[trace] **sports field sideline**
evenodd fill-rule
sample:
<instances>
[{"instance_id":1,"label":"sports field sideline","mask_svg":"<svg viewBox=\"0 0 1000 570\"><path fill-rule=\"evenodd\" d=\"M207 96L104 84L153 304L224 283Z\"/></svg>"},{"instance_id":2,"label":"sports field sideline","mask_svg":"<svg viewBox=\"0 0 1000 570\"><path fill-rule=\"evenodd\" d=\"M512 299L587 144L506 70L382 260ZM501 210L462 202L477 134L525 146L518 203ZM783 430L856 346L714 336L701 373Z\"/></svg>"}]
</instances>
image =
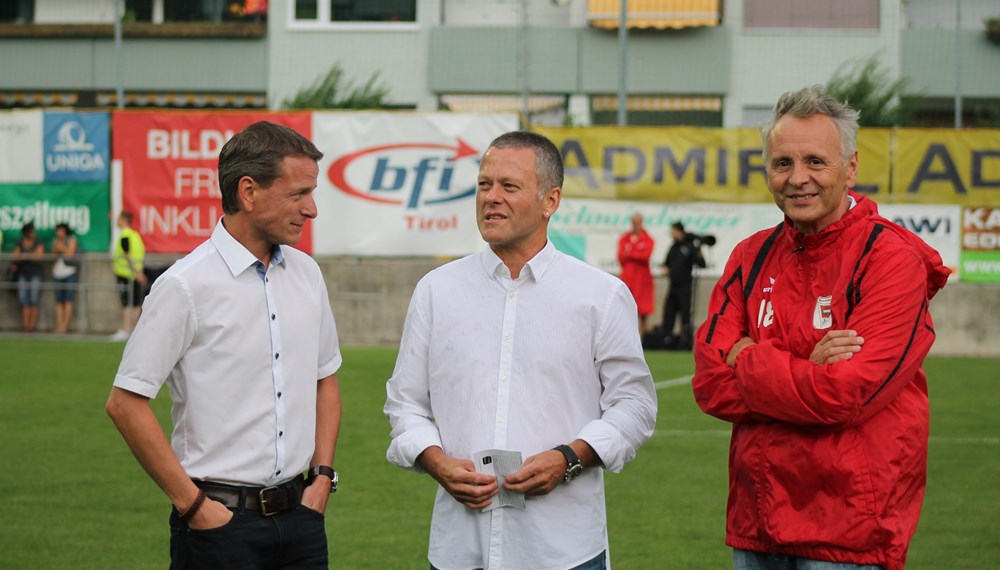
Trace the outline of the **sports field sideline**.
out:
<instances>
[{"instance_id":1,"label":"sports field sideline","mask_svg":"<svg viewBox=\"0 0 1000 570\"><path fill-rule=\"evenodd\" d=\"M0 526L0 568L166 569L168 501L140 469L103 410L123 345L102 340L1 337L0 348L0 425L4 428L0 494L4 522ZM728 425L703 415L693 401L688 380L694 369L690 353L650 352L646 356L657 384L660 407L656 433L622 474L607 476L610 541L615 569L731 569L730 553L723 543ZM932 415L928 489L921 523L910 551L908 569L992 568L1000 558L1000 415L1000 359L930 358L926 366L930 380ZM332 569L425 569L429 518L435 484L430 478L394 468L384 458L389 429L382 412L384 385L394 364L396 349L347 347L340 375L345 414L335 464L341 475L341 490L332 498L327 517ZM165 392L153 403L162 421L169 425L169 400Z\"/></svg>"}]
</instances>

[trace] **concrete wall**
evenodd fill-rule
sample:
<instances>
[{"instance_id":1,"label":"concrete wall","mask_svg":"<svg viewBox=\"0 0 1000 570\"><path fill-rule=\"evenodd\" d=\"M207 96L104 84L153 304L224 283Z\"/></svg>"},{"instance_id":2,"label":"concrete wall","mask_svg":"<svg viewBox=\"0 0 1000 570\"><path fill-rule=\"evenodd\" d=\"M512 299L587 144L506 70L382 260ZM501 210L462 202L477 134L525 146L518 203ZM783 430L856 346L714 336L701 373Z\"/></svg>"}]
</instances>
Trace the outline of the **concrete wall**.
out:
<instances>
[{"instance_id":1,"label":"concrete wall","mask_svg":"<svg viewBox=\"0 0 1000 570\"><path fill-rule=\"evenodd\" d=\"M328 258L317 259L326 278L342 343L346 345L394 345L398 343L413 287L426 272L444 263L442 259ZM931 305L938 337L932 351L934 355L1000 357L1000 285L951 283L936 296ZM78 299L71 331L105 335L117 330L120 320L120 307L108 258L100 254L88 254L83 271L83 281L86 285ZM11 285L3 282L0 292L0 331L17 331L20 322L16 296ZM700 278L695 295L695 323L700 324L705 318L708 300L716 278ZM54 320L52 292L44 291L39 326L41 332L51 332ZM666 279L656 279L656 310L650 321L651 325L659 323L663 299L668 284ZM147 266L168 265L172 258L149 256Z\"/></svg>"}]
</instances>

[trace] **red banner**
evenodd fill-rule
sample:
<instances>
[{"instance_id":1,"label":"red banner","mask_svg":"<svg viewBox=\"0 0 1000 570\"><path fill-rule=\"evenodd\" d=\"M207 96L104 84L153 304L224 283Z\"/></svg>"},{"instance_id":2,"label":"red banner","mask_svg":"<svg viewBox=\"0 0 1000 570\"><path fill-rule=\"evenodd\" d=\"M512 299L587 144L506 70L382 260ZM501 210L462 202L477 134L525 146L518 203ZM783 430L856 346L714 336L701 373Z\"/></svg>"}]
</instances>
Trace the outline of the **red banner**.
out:
<instances>
[{"instance_id":1,"label":"red banner","mask_svg":"<svg viewBox=\"0 0 1000 570\"><path fill-rule=\"evenodd\" d=\"M208 238L222 214L221 197L217 177L218 155L224 143L234 134L254 122L266 120L287 126L311 139L311 114L307 112L293 113L131 112L115 112L113 119L113 159L121 164L122 208L138 216L138 227L148 252L167 253L188 253ZM296 247L308 253L312 253L312 226L308 222Z\"/></svg>"}]
</instances>

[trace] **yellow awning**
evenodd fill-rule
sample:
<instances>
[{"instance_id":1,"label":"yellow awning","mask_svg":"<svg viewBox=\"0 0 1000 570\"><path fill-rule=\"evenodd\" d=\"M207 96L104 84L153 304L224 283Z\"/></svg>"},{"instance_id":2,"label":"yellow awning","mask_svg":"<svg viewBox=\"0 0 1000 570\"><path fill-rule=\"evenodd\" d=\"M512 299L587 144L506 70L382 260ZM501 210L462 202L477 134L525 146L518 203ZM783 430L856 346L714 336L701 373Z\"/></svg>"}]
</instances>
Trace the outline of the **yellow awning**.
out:
<instances>
[{"instance_id":1,"label":"yellow awning","mask_svg":"<svg viewBox=\"0 0 1000 570\"><path fill-rule=\"evenodd\" d=\"M652 28L656 29L717 26L720 22L720 0L627 0L627 24L629 28ZM592 26L607 29L618 29L620 14L620 0L588 0L588 20Z\"/></svg>"},{"instance_id":2,"label":"yellow awning","mask_svg":"<svg viewBox=\"0 0 1000 570\"><path fill-rule=\"evenodd\" d=\"M712 96L693 97L667 96L628 96L626 100L627 110L632 111L720 111L722 104L720 97ZM592 101L592 107L594 111L616 111L618 107L618 101L616 96L593 96Z\"/></svg>"}]
</instances>

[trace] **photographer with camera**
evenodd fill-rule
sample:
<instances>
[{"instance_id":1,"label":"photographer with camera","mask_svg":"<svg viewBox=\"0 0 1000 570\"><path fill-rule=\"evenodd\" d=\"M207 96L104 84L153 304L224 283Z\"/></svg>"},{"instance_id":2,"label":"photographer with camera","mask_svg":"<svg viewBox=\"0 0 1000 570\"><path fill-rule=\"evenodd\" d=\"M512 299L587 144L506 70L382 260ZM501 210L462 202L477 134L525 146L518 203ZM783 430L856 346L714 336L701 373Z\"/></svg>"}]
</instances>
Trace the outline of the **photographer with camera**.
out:
<instances>
[{"instance_id":1,"label":"photographer with camera","mask_svg":"<svg viewBox=\"0 0 1000 570\"><path fill-rule=\"evenodd\" d=\"M667 348L689 350L692 345L693 336L692 317L693 280L692 273L695 266L703 268L707 265L699 247L704 243L709 244L714 243L714 237L710 236L699 237L693 234L686 233L682 222L678 221L671 225L671 234L674 241L667 254L663 265L670 282L665 301L661 329L666 335L664 342ZM678 335L674 335L675 320L680 315L681 327Z\"/></svg>"}]
</instances>

